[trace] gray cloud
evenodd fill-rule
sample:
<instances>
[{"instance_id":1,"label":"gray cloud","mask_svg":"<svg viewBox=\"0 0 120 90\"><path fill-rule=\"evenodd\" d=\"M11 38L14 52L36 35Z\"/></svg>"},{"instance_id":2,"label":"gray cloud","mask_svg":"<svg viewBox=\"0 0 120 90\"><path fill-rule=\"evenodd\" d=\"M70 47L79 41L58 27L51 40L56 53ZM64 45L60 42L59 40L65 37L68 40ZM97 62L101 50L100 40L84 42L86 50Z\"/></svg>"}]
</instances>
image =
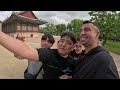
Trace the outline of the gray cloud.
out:
<instances>
[{"instance_id":1,"label":"gray cloud","mask_svg":"<svg viewBox=\"0 0 120 90\"><path fill-rule=\"evenodd\" d=\"M10 11L0 11L0 20L3 21L4 20L11 15L12 12Z\"/></svg>"},{"instance_id":2,"label":"gray cloud","mask_svg":"<svg viewBox=\"0 0 120 90\"><path fill-rule=\"evenodd\" d=\"M87 13L90 11L33 11L34 13L38 18L39 19L47 20L49 22L55 24L59 24L63 23L67 24L69 22L74 19L78 19L89 20L90 18L89 14ZM3 20L11 15L12 11L0 11L0 20L3 21Z\"/></svg>"},{"instance_id":3,"label":"gray cloud","mask_svg":"<svg viewBox=\"0 0 120 90\"><path fill-rule=\"evenodd\" d=\"M42 19L47 20L47 21L55 24L64 23L66 24L67 23L74 19L78 19L89 20L90 18L89 14L87 13L90 11L35 11L34 14L35 12L36 16Z\"/></svg>"}]
</instances>

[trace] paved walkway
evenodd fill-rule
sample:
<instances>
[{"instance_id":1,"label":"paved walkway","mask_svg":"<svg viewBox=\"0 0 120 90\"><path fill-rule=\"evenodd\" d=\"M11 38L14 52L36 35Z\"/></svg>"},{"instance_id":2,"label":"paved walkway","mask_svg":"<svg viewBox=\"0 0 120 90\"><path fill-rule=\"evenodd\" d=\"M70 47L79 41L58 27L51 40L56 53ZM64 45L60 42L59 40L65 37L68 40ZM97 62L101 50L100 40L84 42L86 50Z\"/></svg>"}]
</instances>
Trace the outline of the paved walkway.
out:
<instances>
[{"instance_id":1,"label":"paved walkway","mask_svg":"<svg viewBox=\"0 0 120 90\"><path fill-rule=\"evenodd\" d=\"M118 70L119 72L119 76L120 74L120 55L114 54L115 53L110 53L112 56L114 60Z\"/></svg>"}]
</instances>

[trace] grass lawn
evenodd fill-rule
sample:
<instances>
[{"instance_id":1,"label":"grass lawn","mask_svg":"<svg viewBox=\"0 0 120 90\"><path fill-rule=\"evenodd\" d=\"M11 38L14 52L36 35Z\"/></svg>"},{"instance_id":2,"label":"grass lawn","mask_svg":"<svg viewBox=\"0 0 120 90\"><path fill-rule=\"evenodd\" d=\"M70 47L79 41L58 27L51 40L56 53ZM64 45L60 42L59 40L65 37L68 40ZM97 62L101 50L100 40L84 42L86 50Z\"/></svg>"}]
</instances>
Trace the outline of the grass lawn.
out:
<instances>
[{"instance_id":1,"label":"grass lawn","mask_svg":"<svg viewBox=\"0 0 120 90\"><path fill-rule=\"evenodd\" d=\"M108 42L104 45L104 49L105 48L109 51L117 54L120 55L120 42L106 41Z\"/></svg>"}]
</instances>

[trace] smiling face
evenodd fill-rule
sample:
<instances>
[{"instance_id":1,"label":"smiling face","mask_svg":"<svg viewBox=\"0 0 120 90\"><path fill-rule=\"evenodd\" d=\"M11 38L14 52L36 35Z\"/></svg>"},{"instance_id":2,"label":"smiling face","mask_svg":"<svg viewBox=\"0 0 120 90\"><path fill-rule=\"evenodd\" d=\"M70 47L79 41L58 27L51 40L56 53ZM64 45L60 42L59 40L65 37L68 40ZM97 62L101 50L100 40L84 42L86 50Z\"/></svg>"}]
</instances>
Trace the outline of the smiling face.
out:
<instances>
[{"instance_id":1,"label":"smiling face","mask_svg":"<svg viewBox=\"0 0 120 90\"><path fill-rule=\"evenodd\" d=\"M85 23L87 24L83 24L81 29L80 38L80 43L86 47L94 46L97 45L98 41L98 40L100 33L99 31L95 31L96 26L95 26L91 23Z\"/></svg>"},{"instance_id":2,"label":"smiling face","mask_svg":"<svg viewBox=\"0 0 120 90\"><path fill-rule=\"evenodd\" d=\"M70 52L74 49L74 44L72 40L69 38L71 37L65 36L63 37L59 40L59 41L57 45L58 51L59 54L63 57L67 57Z\"/></svg>"},{"instance_id":3,"label":"smiling face","mask_svg":"<svg viewBox=\"0 0 120 90\"><path fill-rule=\"evenodd\" d=\"M51 48L55 41L54 37L50 34L47 33L43 35L41 39L41 48Z\"/></svg>"},{"instance_id":4,"label":"smiling face","mask_svg":"<svg viewBox=\"0 0 120 90\"><path fill-rule=\"evenodd\" d=\"M75 50L77 51L81 51L82 47L82 44L81 46L80 41L76 41L78 42L75 44Z\"/></svg>"},{"instance_id":5,"label":"smiling face","mask_svg":"<svg viewBox=\"0 0 120 90\"><path fill-rule=\"evenodd\" d=\"M41 47L44 48L51 48L53 44L50 42L48 38L45 40L41 40Z\"/></svg>"}]
</instances>

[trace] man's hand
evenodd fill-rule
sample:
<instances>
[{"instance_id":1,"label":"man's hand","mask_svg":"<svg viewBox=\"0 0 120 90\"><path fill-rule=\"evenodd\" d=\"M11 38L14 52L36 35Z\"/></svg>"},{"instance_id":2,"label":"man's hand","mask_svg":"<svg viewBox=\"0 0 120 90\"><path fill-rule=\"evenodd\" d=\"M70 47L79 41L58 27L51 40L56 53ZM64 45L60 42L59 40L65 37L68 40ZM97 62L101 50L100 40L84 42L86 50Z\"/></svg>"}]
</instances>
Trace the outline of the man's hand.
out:
<instances>
[{"instance_id":1,"label":"man's hand","mask_svg":"<svg viewBox=\"0 0 120 90\"><path fill-rule=\"evenodd\" d=\"M61 76L60 75L59 79L72 79L72 76L69 76L65 74Z\"/></svg>"}]
</instances>

